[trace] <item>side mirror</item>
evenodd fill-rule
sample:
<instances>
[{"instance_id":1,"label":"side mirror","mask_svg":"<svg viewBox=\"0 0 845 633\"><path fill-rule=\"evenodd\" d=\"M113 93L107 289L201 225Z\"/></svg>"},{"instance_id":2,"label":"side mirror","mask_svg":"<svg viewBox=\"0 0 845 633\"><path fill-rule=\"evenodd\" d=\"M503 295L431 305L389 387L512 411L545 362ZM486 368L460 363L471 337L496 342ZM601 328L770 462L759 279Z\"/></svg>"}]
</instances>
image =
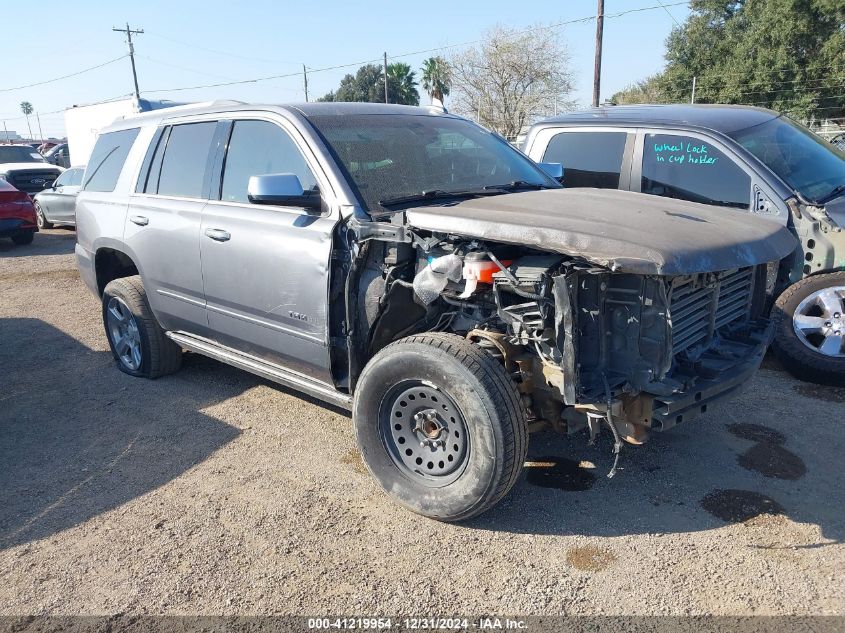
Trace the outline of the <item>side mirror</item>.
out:
<instances>
[{"instance_id":1,"label":"side mirror","mask_svg":"<svg viewBox=\"0 0 845 633\"><path fill-rule=\"evenodd\" d=\"M543 171L549 176L559 182L563 182L564 172L563 167L561 163L547 162L538 163L538 165L542 171Z\"/></svg>"},{"instance_id":2,"label":"side mirror","mask_svg":"<svg viewBox=\"0 0 845 633\"><path fill-rule=\"evenodd\" d=\"M281 174L267 174L250 177L248 184L248 199L254 204L267 204L305 208L310 213L318 213L321 209L321 198L318 191L304 191L299 179L296 175L288 173Z\"/></svg>"}]
</instances>

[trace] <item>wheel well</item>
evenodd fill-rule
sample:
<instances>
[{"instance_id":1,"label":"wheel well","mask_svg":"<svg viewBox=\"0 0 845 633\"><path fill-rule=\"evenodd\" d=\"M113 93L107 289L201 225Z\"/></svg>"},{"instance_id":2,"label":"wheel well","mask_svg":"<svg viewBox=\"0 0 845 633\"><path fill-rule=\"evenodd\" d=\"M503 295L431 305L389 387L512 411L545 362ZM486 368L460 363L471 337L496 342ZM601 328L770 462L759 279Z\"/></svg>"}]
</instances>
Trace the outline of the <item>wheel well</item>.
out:
<instances>
[{"instance_id":1,"label":"wheel well","mask_svg":"<svg viewBox=\"0 0 845 633\"><path fill-rule=\"evenodd\" d=\"M107 284L115 279L132 276L138 274L138 270L131 258L124 253L113 249L106 248L102 248L97 251L95 258L95 267L97 279L98 290L101 296Z\"/></svg>"}]
</instances>

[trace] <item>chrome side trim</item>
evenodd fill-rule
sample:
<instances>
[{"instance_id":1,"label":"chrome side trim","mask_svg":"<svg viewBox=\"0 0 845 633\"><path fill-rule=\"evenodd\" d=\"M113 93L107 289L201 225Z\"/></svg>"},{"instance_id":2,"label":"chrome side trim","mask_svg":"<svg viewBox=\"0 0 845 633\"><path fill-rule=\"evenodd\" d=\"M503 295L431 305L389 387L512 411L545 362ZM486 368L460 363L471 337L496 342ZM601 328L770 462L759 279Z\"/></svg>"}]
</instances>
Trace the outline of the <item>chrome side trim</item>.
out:
<instances>
[{"instance_id":1,"label":"chrome side trim","mask_svg":"<svg viewBox=\"0 0 845 633\"><path fill-rule=\"evenodd\" d=\"M175 292L159 288L155 290L157 294L185 302L196 306L206 308L205 302L197 300Z\"/></svg>"},{"instance_id":2,"label":"chrome side trim","mask_svg":"<svg viewBox=\"0 0 845 633\"><path fill-rule=\"evenodd\" d=\"M352 397L337 391L334 387L326 383L312 379L304 375L242 353L209 340L183 332L174 332L168 331L167 336L176 343L190 351L201 354L302 392L326 402L348 410L352 409Z\"/></svg>"},{"instance_id":3,"label":"chrome side trim","mask_svg":"<svg viewBox=\"0 0 845 633\"><path fill-rule=\"evenodd\" d=\"M322 337L316 336L275 323L249 316L242 313L237 313L215 305L207 305L206 307L210 312L214 312L225 316L261 326L322 345L327 343Z\"/></svg>"}]
</instances>

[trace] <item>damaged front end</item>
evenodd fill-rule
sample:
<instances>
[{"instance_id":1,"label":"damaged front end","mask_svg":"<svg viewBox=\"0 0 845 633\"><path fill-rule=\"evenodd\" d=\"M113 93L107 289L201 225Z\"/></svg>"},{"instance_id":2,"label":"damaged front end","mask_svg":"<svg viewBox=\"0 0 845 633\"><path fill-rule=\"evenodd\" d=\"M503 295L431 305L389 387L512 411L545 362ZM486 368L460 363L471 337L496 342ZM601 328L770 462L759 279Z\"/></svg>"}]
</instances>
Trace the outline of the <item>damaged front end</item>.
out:
<instances>
[{"instance_id":1,"label":"damaged front end","mask_svg":"<svg viewBox=\"0 0 845 633\"><path fill-rule=\"evenodd\" d=\"M764 317L766 264L687 275L655 275L614 272L580 258L447 235L407 231L402 243L393 243L383 234L370 241L358 294L363 354L369 357L396 338L424 331L451 331L466 336L501 361L517 383L531 428L551 427L566 434L588 429L594 436L600 424L607 424L617 439L642 444L650 430L663 430L692 418L745 383L759 366L771 335L771 325Z\"/></svg>"}]
</instances>

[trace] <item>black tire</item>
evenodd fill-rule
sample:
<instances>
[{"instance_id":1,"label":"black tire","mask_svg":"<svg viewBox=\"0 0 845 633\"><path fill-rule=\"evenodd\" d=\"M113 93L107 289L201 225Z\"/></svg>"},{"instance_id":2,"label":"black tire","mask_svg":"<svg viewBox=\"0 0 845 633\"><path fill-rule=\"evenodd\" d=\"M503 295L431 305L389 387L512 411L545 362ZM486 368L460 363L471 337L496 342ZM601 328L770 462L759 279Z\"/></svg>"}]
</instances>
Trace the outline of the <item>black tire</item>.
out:
<instances>
[{"instance_id":1,"label":"black tire","mask_svg":"<svg viewBox=\"0 0 845 633\"><path fill-rule=\"evenodd\" d=\"M812 349L800 339L793 327L793 319L802 301L814 293L835 286L845 287L845 272L814 275L801 280L785 290L776 301L772 313L776 323L776 331L773 348L777 356L787 371L800 380L822 384L837 386L845 386L845 357L828 356Z\"/></svg>"},{"instance_id":2,"label":"black tire","mask_svg":"<svg viewBox=\"0 0 845 633\"><path fill-rule=\"evenodd\" d=\"M104 327L109 344L119 369L129 375L153 379L176 372L181 367L182 349L168 338L151 311L145 290L138 275L114 280L107 285L103 293L102 302L102 311ZM116 348L107 314L112 299L117 299L127 307L137 326L141 358L138 368L130 367L121 357Z\"/></svg>"},{"instance_id":3,"label":"black tire","mask_svg":"<svg viewBox=\"0 0 845 633\"><path fill-rule=\"evenodd\" d=\"M32 243L34 239L34 231L30 231L23 233L19 233L11 237L11 239L14 244L19 246L28 245Z\"/></svg>"},{"instance_id":4,"label":"black tire","mask_svg":"<svg viewBox=\"0 0 845 633\"><path fill-rule=\"evenodd\" d=\"M37 225L39 230L50 229L54 227L53 223L47 221L39 202L36 201L34 206L36 211L37 219Z\"/></svg>"},{"instance_id":5,"label":"black tire","mask_svg":"<svg viewBox=\"0 0 845 633\"><path fill-rule=\"evenodd\" d=\"M385 347L369 362L362 373L356 389L353 407L353 422L359 448L369 470L385 491L398 503L419 514L442 521L459 521L478 515L500 501L517 481L525 460L528 441L528 430L516 385L500 362L468 340L453 334L434 333L410 336ZM454 406L467 431L466 446L459 458L462 462L450 477L426 476L422 465L415 474L399 462L405 459L392 450L382 422L387 415L387 426L392 427L392 412L408 391L396 392L415 383L442 397L433 408ZM406 451L421 445L408 442ZM426 446L421 451L445 450ZM443 428L448 432L449 422L444 419Z\"/></svg>"}]
</instances>

